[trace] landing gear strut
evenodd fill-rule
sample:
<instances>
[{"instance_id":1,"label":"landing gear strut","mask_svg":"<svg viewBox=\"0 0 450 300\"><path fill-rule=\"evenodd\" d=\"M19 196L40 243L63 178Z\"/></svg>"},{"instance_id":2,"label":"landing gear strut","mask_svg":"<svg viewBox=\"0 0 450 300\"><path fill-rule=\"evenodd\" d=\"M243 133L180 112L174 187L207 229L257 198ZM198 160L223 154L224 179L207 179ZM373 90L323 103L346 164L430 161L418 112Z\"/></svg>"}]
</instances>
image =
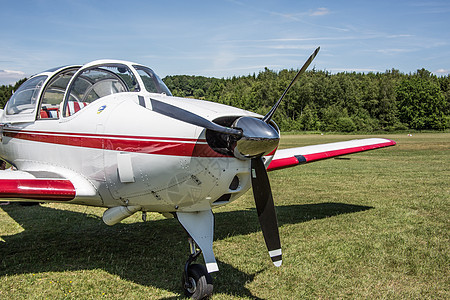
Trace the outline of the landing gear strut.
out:
<instances>
[{"instance_id":1,"label":"landing gear strut","mask_svg":"<svg viewBox=\"0 0 450 300\"><path fill-rule=\"evenodd\" d=\"M190 250L191 254L186 262L184 269L183 278L183 282L184 294L188 297L195 299L204 299L210 297L212 293L213 289L212 278L203 265L197 264L192 264L197 258L201 253L201 251L198 247L193 239L189 236L188 241L190 245Z\"/></svg>"}]
</instances>

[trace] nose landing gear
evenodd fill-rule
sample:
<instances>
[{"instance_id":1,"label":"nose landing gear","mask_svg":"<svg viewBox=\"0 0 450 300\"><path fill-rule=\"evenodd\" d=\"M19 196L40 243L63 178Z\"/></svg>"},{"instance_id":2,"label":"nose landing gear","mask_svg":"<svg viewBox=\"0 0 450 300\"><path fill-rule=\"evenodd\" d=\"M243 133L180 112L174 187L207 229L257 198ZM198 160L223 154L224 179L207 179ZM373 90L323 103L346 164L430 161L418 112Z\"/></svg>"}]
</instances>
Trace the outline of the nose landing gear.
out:
<instances>
[{"instance_id":1,"label":"nose landing gear","mask_svg":"<svg viewBox=\"0 0 450 300\"><path fill-rule=\"evenodd\" d=\"M188 241L190 245L190 250L191 254L186 262L183 275L183 282L182 282L185 296L195 299L205 299L211 296L213 289L212 278L204 266L199 264L192 264L197 258L201 253L201 251L191 237L189 237Z\"/></svg>"}]
</instances>

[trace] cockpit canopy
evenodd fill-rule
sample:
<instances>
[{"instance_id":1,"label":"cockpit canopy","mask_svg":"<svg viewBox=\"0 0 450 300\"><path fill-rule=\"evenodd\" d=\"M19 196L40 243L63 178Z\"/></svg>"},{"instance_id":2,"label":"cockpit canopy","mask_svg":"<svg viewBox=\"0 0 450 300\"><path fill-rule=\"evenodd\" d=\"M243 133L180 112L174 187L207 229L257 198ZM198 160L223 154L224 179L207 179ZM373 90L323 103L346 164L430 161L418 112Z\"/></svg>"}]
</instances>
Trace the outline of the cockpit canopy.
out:
<instances>
[{"instance_id":1,"label":"cockpit canopy","mask_svg":"<svg viewBox=\"0 0 450 300\"><path fill-rule=\"evenodd\" d=\"M31 78L22 84L18 89L12 96L8 102L6 106L6 114L10 115L17 114L32 114L35 110L36 103L40 92L44 83L49 76L44 75L40 75Z\"/></svg>"},{"instance_id":2,"label":"cockpit canopy","mask_svg":"<svg viewBox=\"0 0 450 300\"><path fill-rule=\"evenodd\" d=\"M108 60L101 60L89 63L83 66L72 66L56 68L43 72L34 76L21 85L8 102L5 111L7 116L13 119L17 116L22 121L32 121L29 116L39 119L52 119L71 116L86 106L100 98L113 94L128 92L144 92L165 94L171 96L172 94L164 83L150 68L137 64L124 61Z\"/></svg>"}]
</instances>

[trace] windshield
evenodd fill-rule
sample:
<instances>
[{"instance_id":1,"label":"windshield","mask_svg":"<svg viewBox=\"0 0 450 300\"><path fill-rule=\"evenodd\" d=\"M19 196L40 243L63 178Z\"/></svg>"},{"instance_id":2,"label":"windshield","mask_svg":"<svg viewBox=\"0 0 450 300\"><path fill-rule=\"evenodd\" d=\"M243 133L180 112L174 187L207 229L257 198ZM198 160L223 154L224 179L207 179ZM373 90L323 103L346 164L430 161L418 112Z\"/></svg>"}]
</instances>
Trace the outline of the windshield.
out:
<instances>
[{"instance_id":1,"label":"windshield","mask_svg":"<svg viewBox=\"0 0 450 300\"><path fill-rule=\"evenodd\" d=\"M21 85L17 91L13 95L10 99L7 105L6 112L8 115L14 114L33 113L36 105L37 98L44 82L48 76L42 75L41 76L37 76L30 79Z\"/></svg>"},{"instance_id":2,"label":"windshield","mask_svg":"<svg viewBox=\"0 0 450 300\"><path fill-rule=\"evenodd\" d=\"M136 65L132 66L135 68L142 80L145 86L145 88L148 92L165 94L169 96L173 96L172 95L170 91L164 83L150 68L142 66Z\"/></svg>"}]
</instances>

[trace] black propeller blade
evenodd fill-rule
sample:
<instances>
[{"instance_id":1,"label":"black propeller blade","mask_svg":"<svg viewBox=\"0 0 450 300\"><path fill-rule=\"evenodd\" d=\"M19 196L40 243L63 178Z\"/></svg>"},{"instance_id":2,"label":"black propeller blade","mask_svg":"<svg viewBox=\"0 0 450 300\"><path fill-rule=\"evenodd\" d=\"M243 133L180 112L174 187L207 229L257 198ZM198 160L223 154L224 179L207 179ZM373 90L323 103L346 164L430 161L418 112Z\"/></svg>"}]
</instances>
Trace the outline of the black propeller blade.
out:
<instances>
[{"instance_id":1,"label":"black propeller blade","mask_svg":"<svg viewBox=\"0 0 450 300\"><path fill-rule=\"evenodd\" d=\"M273 198L267 172L261 157L257 157L251 159L251 175L253 192L259 220L262 231L271 259L275 266L279 267L282 263L282 253L277 220ZM305 63L299 71L276 103L262 120L264 122L268 124L273 116L280 103L292 86L306 70L321 48L319 46Z\"/></svg>"},{"instance_id":2,"label":"black propeller blade","mask_svg":"<svg viewBox=\"0 0 450 300\"><path fill-rule=\"evenodd\" d=\"M270 121L279 105L284 97L290 89L295 82L297 81L300 76L300 75L304 73L320 50L320 47L318 47L305 63L288 86L282 95L276 103L271 109L264 117L262 120L267 123Z\"/></svg>"},{"instance_id":3,"label":"black propeller blade","mask_svg":"<svg viewBox=\"0 0 450 300\"><path fill-rule=\"evenodd\" d=\"M168 104L154 99L151 99L152 110L156 112L172 118L178 120L201 127L214 131L234 136L238 138L242 136L242 131L238 129L227 127L222 126L212 122L196 114L173 105Z\"/></svg>"},{"instance_id":4,"label":"black propeller blade","mask_svg":"<svg viewBox=\"0 0 450 300\"><path fill-rule=\"evenodd\" d=\"M253 192L261 229L271 258L274 265L278 267L281 266L282 260L281 246L278 228L277 218L270 185L268 175L262 159L263 158L260 157L251 159L251 176Z\"/></svg>"}]
</instances>

